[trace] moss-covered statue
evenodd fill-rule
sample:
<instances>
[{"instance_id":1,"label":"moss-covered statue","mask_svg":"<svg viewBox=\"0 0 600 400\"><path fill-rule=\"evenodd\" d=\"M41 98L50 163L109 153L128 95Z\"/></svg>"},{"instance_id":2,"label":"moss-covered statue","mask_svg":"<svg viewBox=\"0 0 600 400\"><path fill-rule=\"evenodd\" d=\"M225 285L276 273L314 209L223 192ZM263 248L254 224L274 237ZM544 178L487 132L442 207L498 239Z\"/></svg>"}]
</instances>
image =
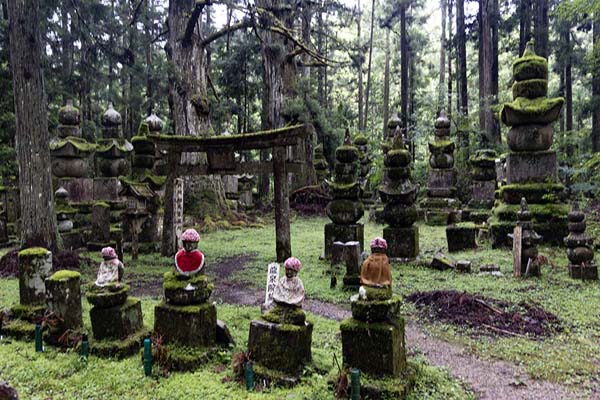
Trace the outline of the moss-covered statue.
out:
<instances>
[{"instance_id":1,"label":"moss-covered statue","mask_svg":"<svg viewBox=\"0 0 600 400\"><path fill-rule=\"evenodd\" d=\"M95 286L102 288L109 285L121 283L124 271L124 265L118 258L115 249L111 247L104 247L101 251L101 253L103 260L98 271L97 278L95 282Z\"/></svg>"},{"instance_id":2,"label":"moss-covered statue","mask_svg":"<svg viewBox=\"0 0 600 400\"><path fill-rule=\"evenodd\" d=\"M197 231L193 229L188 229L182 234L181 239L183 244L183 248L179 250L175 256L175 266L179 274L187 276L193 275L201 271L204 265L204 255L197 248L200 237Z\"/></svg>"},{"instance_id":3,"label":"moss-covered statue","mask_svg":"<svg viewBox=\"0 0 600 400\"><path fill-rule=\"evenodd\" d=\"M285 276L280 279L274 291L273 299L276 304L280 304L301 307L305 296L305 292L303 284L301 280L298 276L298 273L302 266L300 260L294 257L290 257L284 262L285 270Z\"/></svg>"},{"instance_id":4,"label":"moss-covered statue","mask_svg":"<svg viewBox=\"0 0 600 400\"><path fill-rule=\"evenodd\" d=\"M390 265L389 260L386 254L387 246L386 240L380 237L375 237L370 243L371 250L372 254L362 263L360 281L362 285L373 287L382 287L391 286L392 280Z\"/></svg>"}]
</instances>

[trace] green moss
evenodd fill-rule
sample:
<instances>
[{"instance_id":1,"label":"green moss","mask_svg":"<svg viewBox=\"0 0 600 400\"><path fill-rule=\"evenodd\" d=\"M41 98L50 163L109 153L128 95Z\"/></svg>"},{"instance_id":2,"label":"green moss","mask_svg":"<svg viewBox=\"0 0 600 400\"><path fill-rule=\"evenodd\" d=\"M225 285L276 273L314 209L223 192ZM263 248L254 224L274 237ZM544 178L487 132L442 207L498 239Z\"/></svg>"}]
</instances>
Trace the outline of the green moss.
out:
<instances>
[{"instance_id":1,"label":"green moss","mask_svg":"<svg viewBox=\"0 0 600 400\"><path fill-rule=\"evenodd\" d=\"M208 361L213 353L214 349L202 347L192 347L175 345L171 344L167 348L170 366L171 370L178 371L191 371L200 367Z\"/></svg>"},{"instance_id":2,"label":"green moss","mask_svg":"<svg viewBox=\"0 0 600 400\"><path fill-rule=\"evenodd\" d=\"M368 144L368 140L366 136L364 135L357 135L354 139L354 144L357 145L366 145Z\"/></svg>"},{"instance_id":3,"label":"green moss","mask_svg":"<svg viewBox=\"0 0 600 400\"><path fill-rule=\"evenodd\" d=\"M124 139L116 139L112 138L110 139L103 139L99 140L99 142L96 146L96 153L105 153L110 151L115 148L121 152L129 152L133 150L132 144Z\"/></svg>"},{"instance_id":4,"label":"green moss","mask_svg":"<svg viewBox=\"0 0 600 400\"><path fill-rule=\"evenodd\" d=\"M374 333L381 332L385 333L389 332L390 328L389 322L371 322L363 321L352 318L344 319L340 324L340 330L354 332L359 331L363 332L367 330Z\"/></svg>"},{"instance_id":5,"label":"green moss","mask_svg":"<svg viewBox=\"0 0 600 400\"><path fill-rule=\"evenodd\" d=\"M164 186L166 182L167 176L162 176L150 174L147 170L141 180L145 182L149 182L158 187L160 187Z\"/></svg>"},{"instance_id":6,"label":"green moss","mask_svg":"<svg viewBox=\"0 0 600 400\"><path fill-rule=\"evenodd\" d=\"M209 283L208 277L201 273L196 274L189 277L182 275L173 271L169 271L163 274L163 288L166 290L184 290L187 285L189 284L193 286L206 286L212 289L213 285Z\"/></svg>"},{"instance_id":7,"label":"green moss","mask_svg":"<svg viewBox=\"0 0 600 400\"><path fill-rule=\"evenodd\" d=\"M49 252L46 248L40 247L32 247L20 251L18 254L18 257L38 257L47 256L45 255Z\"/></svg>"},{"instance_id":8,"label":"green moss","mask_svg":"<svg viewBox=\"0 0 600 400\"><path fill-rule=\"evenodd\" d=\"M88 143L84 138L70 136L66 138L57 138L52 140L49 145L51 151L59 150L69 144L71 145L81 152L86 153L93 152L97 147L95 143Z\"/></svg>"},{"instance_id":9,"label":"green moss","mask_svg":"<svg viewBox=\"0 0 600 400\"><path fill-rule=\"evenodd\" d=\"M139 331L123 339L115 340L108 339L98 340L92 340L90 344L90 353L99 357L113 358L120 359L131 356L138 353L143 344L143 340L151 335L149 329L144 328Z\"/></svg>"},{"instance_id":10,"label":"green moss","mask_svg":"<svg viewBox=\"0 0 600 400\"><path fill-rule=\"evenodd\" d=\"M35 324L24 319L13 319L7 324L3 325L2 329L3 335L4 335L18 339L27 340L34 339L35 335Z\"/></svg>"},{"instance_id":11,"label":"green moss","mask_svg":"<svg viewBox=\"0 0 600 400\"><path fill-rule=\"evenodd\" d=\"M55 209L56 214L74 214L78 213L78 209L77 209L73 207L68 204L63 204L65 205L57 205Z\"/></svg>"},{"instance_id":12,"label":"green moss","mask_svg":"<svg viewBox=\"0 0 600 400\"><path fill-rule=\"evenodd\" d=\"M392 290L391 286L387 286L379 288L367 286L363 286L366 292L367 300L389 300L392 296Z\"/></svg>"},{"instance_id":13,"label":"green moss","mask_svg":"<svg viewBox=\"0 0 600 400\"><path fill-rule=\"evenodd\" d=\"M26 321L33 321L38 318L39 318L43 315L45 310L45 306L33 305L25 305L17 304L12 307L11 310L12 313L15 318Z\"/></svg>"},{"instance_id":14,"label":"green moss","mask_svg":"<svg viewBox=\"0 0 600 400\"><path fill-rule=\"evenodd\" d=\"M177 313L196 314L204 313L205 311L214 307L211 303L196 304L192 305L172 305L164 302L159 305L163 308L172 310Z\"/></svg>"},{"instance_id":15,"label":"green moss","mask_svg":"<svg viewBox=\"0 0 600 400\"><path fill-rule=\"evenodd\" d=\"M535 220L545 220L554 217L565 219L569 211L568 205L562 204L528 204L529 211L531 212ZM511 220L516 221L516 217L517 213L520 209L520 205L516 204L508 204L502 203L492 210L493 214L501 220Z\"/></svg>"},{"instance_id":16,"label":"green moss","mask_svg":"<svg viewBox=\"0 0 600 400\"><path fill-rule=\"evenodd\" d=\"M80 279L82 275L78 272L70 270L60 270L56 272L49 278L48 279L56 281L60 281L74 279Z\"/></svg>"},{"instance_id":17,"label":"green moss","mask_svg":"<svg viewBox=\"0 0 600 400\"><path fill-rule=\"evenodd\" d=\"M461 222L461 223L454 224L455 228L462 229L466 229L470 230L478 228L477 227L477 225L475 223L471 222Z\"/></svg>"},{"instance_id":18,"label":"green moss","mask_svg":"<svg viewBox=\"0 0 600 400\"><path fill-rule=\"evenodd\" d=\"M306 319L305 313L303 311L301 307L297 307L283 306L277 305L262 316L263 319L271 323L284 324L303 325Z\"/></svg>"},{"instance_id":19,"label":"green moss","mask_svg":"<svg viewBox=\"0 0 600 400\"><path fill-rule=\"evenodd\" d=\"M97 201L93 203L93 206L101 207L106 208L110 208L110 206L107 202L101 201Z\"/></svg>"},{"instance_id":20,"label":"green moss","mask_svg":"<svg viewBox=\"0 0 600 400\"><path fill-rule=\"evenodd\" d=\"M147 122L143 121L142 121L139 126L138 131L138 137L144 137L148 135L149 133L149 126Z\"/></svg>"},{"instance_id":21,"label":"green moss","mask_svg":"<svg viewBox=\"0 0 600 400\"><path fill-rule=\"evenodd\" d=\"M441 140L439 141L430 142L429 145L430 149L433 148L437 150L439 150L444 149L453 145L455 143L450 140Z\"/></svg>"},{"instance_id":22,"label":"green moss","mask_svg":"<svg viewBox=\"0 0 600 400\"><path fill-rule=\"evenodd\" d=\"M525 97L531 99L539 97L546 96L548 88L548 81L545 79L529 79L527 80L514 82L512 87L513 97L515 99L519 97Z\"/></svg>"}]
</instances>

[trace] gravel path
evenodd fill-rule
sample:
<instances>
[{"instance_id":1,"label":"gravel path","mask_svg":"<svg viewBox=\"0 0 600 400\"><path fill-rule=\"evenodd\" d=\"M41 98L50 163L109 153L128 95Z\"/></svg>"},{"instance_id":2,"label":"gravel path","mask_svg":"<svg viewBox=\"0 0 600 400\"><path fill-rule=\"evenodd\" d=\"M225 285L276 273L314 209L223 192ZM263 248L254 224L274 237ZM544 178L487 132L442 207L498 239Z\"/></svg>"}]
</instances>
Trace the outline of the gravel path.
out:
<instances>
[{"instance_id":1,"label":"gravel path","mask_svg":"<svg viewBox=\"0 0 600 400\"><path fill-rule=\"evenodd\" d=\"M414 321L408 320L406 327L406 341L409 353L421 352L433 365L447 369L452 376L464 382L476 395L479 400L548 400L585 399L583 395L566 386L550 382L531 379L522 367L503 361L484 360L470 353L464 348L427 335ZM215 287L213 296L229 304L260 305L263 300L264 292L239 283L231 283L225 278L232 272L234 265L237 270L246 262L250 260L251 256L227 258L206 272L221 279L214 279ZM351 315L349 307L337 305L312 299L306 299L304 309L310 312L330 319L341 320ZM592 395L593 399L600 398Z\"/></svg>"}]
</instances>

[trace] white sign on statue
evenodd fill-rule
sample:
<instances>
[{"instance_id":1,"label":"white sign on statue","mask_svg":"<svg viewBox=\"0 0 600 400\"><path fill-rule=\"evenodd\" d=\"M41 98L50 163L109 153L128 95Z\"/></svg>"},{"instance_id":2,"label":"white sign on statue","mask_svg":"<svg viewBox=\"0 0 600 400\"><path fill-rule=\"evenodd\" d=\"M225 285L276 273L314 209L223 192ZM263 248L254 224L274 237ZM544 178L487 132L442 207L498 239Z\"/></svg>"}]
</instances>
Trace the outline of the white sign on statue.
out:
<instances>
[{"instance_id":1,"label":"white sign on statue","mask_svg":"<svg viewBox=\"0 0 600 400\"><path fill-rule=\"evenodd\" d=\"M269 263L268 266L267 276L265 297L265 301L264 305L269 306L273 301L273 297L274 291L279 279L279 275L280 265L277 263Z\"/></svg>"}]
</instances>

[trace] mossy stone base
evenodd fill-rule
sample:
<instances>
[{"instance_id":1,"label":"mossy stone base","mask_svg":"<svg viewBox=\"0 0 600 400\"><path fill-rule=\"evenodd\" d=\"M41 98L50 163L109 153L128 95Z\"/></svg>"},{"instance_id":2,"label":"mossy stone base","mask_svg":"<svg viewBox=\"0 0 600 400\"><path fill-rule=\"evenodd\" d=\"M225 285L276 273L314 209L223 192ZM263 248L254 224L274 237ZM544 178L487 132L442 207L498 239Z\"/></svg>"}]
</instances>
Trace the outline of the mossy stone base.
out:
<instances>
[{"instance_id":1,"label":"mossy stone base","mask_svg":"<svg viewBox=\"0 0 600 400\"><path fill-rule=\"evenodd\" d=\"M484 223L488 220L491 215L491 208L492 204L490 204L490 209L484 210L472 209L468 210L469 212L469 221L470 221L476 224L482 224Z\"/></svg>"},{"instance_id":2,"label":"mossy stone base","mask_svg":"<svg viewBox=\"0 0 600 400\"><path fill-rule=\"evenodd\" d=\"M216 308L213 304L207 303L196 305L189 305L185 306L162 303L155 307L155 317L154 330L156 334L162 335L167 343L176 343L180 345L193 347L204 346L206 347L214 345L216 338L216 333L217 313Z\"/></svg>"},{"instance_id":3,"label":"mossy stone base","mask_svg":"<svg viewBox=\"0 0 600 400\"><path fill-rule=\"evenodd\" d=\"M27 305L17 304L12 307L11 310L12 315L11 318L26 321L32 323L42 318L44 314L46 309L45 305Z\"/></svg>"},{"instance_id":4,"label":"mossy stone base","mask_svg":"<svg viewBox=\"0 0 600 400\"><path fill-rule=\"evenodd\" d=\"M557 203L561 198L565 188L562 184L550 183L539 183L535 184L511 184L502 186L499 190L500 197L504 203L518 205L523 197L526 198L528 204L538 204Z\"/></svg>"},{"instance_id":5,"label":"mossy stone base","mask_svg":"<svg viewBox=\"0 0 600 400\"><path fill-rule=\"evenodd\" d=\"M144 327L143 328L122 339L116 340L107 339L101 340L92 340L90 346L90 353L96 356L104 358L113 358L122 359L134 355L139 352L143 345L144 339L150 336L150 330Z\"/></svg>"},{"instance_id":6,"label":"mossy stone base","mask_svg":"<svg viewBox=\"0 0 600 400\"><path fill-rule=\"evenodd\" d=\"M399 258L414 259L419 253L419 234L418 227L414 226L403 228L387 227L383 228L383 236L389 245L386 254L391 258Z\"/></svg>"},{"instance_id":7,"label":"mossy stone base","mask_svg":"<svg viewBox=\"0 0 600 400\"><path fill-rule=\"evenodd\" d=\"M192 276L188 276L182 275L173 271L169 271L164 274L163 287L165 296L167 303L178 305L200 304L205 303L211 296L213 289L213 285L209 283L208 278L203 274L199 273Z\"/></svg>"},{"instance_id":8,"label":"mossy stone base","mask_svg":"<svg viewBox=\"0 0 600 400\"><path fill-rule=\"evenodd\" d=\"M282 373L281 371L267 368L262 365L256 362L253 366L255 380L259 380L260 382L264 382L266 387L276 386L277 387L291 388L295 386L300 383L300 371L296 373Z\"/></svg>"},{"instance_id":9,"label":"mossy stone base","mask_svg":"<svg viewBox=\"0 0 600 400\"><path fill-rule=\"evenodd\" d=\"M449 252L456 252L468 249L473 249L477 248L476 239L478 229L475 225L471 224L468 226L452 225L446 226L446 234L448 249Z\"/></svg>"},{"instance_id":10,"label":"mossy stone base","mask_svg":"<svg viewBox=\"0 0 600 400\"><path fill-rule=\"evenodd\" d=\"M362 224L340 225L332 223L326 224L324 229L325 247L325 259L331 259L333 243L337 241L343 242L358 241L360 244L361 253L364 249L364 227Z\"/></svg>"},{"instance_id":11,"label":"mossy stone base","mask_svg":"<svg viewBox=\"0 0 600 400\"><path fill-rule=\"evenodd\" d=\"M193 371L199 368L208 362L216 349L209 347L192 347L182 346L175 344L168 344L166 347L168 352L169 366L170 371L185 372ZM153 359L156 363L157 357L153 348Z\"/></svg>"},{"instance_id":12,"label":"mossy stone base","mask_svg":"<svg viewBox=\"0 0 600 400\"><path fill-rule=\"evenodd\" d=\"M363 373L375 376L388 376L399 377L407 368L406 359L405 336L405 322L403 318L398 318L391 322L379 322L371 323L351 318L341 322L340 327L342 338L343 361L344 365L353 368L357 368Z\"/></svg>"},{"instance_id":13,"label":"mossy stone base","mask_svg":"<svg viewBox=\"0 0 600 400\"><path fill-rule=\"evenodd\" d=\"M5 320L2 327L2 335L13 338L19 340L28 340L26 341L34 340L35 336L35 324L31 322L25 320L17 319L12 319L7 323Z\"/></svg>"},{"instance_id":14,"label":"mossy stone base","mask_svg":"<svg viewBox=\"0 0 600 400\"><path fill-rule=\"evenodd\" d=\"M401 400L405 399L408 393L414 386L418 372L418 366L408 362L407 370L398 377L376 377L366 374L361 371L360 376L360 382L361 386L360 395L360 399L388 399ZM334 389L339 371L335 369L328 374L327 381L330 387ZM350 382L348 384L348 393L351 394Z\"/></svg>"},{"instance_id":15,"label":"mossy stone base","mask_svg":"<svg viewBox=\"0 0 600 400\"><path fill-rule=\"evenodd\" d=\"M566 217L561 219L557 218L549 222L534 222L534 230L542 236L542 243L552 246L564 246L563 240L568 234ZM509 221L499 221L495 218L492 217L490 224L489 233L492 245L493 248L508 247L512 247L512 241L509 239L508 234L512 234L515 226L516 226L516 216L515 218L515 222Z\"/></svg>"},{"instance_id":16,"label":"mossy stone base","mask_svg":"<svg viewBox=\"0 0 600 400\"><path fill-rule=\"evenodd\" d=\"M80 285L81 277L80 273L73 271L63 270L55 273L45 281L46 289L46 301L48 310L52 312L60 319L60 323L52 329L54 335L59 335L68 330L78 330L83 327L81 294Z\"/></svg>"},{"instance_id":17,"label":"mossy stone base","mask_svg":"<svg viewBox=\"0 0 600 400\"><path fill-rule=\"evenodd\" d=\"M260 320L252 320L250 326L248 344L248 351L254 361L264 367L287 374L295 374L300 372L305 364L311 361L312 357L311 349L313 324L307 322L302 326L287 324L276 324Z\"/></svg>"},{"instance_id":18,"label":"mossy stone base","mask_svg":"<svg viewBox=\"0 0 600 400\"><path fill-rule=\"evenodd\" d=\"M449 210L425 210L425 221L427 225L434 226L443 226L447 225L449 215L451 211Z\"/></svg>"},{"instance_id":19,"label":"mossy stone base","mask_svg":"<svg viewBox=\"0 0 600 400\"><path fill-rule=\"evenodd\" d=\"M129 297L124 304L108 308L93 307L90 311L90 317L92 326L92 330L94 339L99 340L108 338L113 339L123 339L142 329L143 325L143 319L141 305L141 301L137 298Z\"/></svg>"},{"instance_id":20,"label":"mossy stone base","mask_svg":"<svg viewBox=\"0 0 600 400\"><path fill-rule=\"evenodd\" d=\"M103 287L99 287L93 284L88 285L88 290L86 294L86 297L89 303L94 306L100 308L109 308L118 306L123 304L127 301L129 289L128 285L119 283L115 284L110 284Z\"/></svg>"},{"instance_id":21,"label":"mossy stone base","mask_svg":"<svg viewBox=\"0 0 600 400\"><path fill-rule=\"evenodd\" d=\"M51 275L52 267L52 253L45 248L37 247L23 249L18 253L19 285L19 294L20 304L25 305L45 305L45 279Z\"/></svg>"},{"instance_id":22,"label":"mossy stone base","mask_svg":"<svg viewBox=\"0 0 600 400\"><path fill-rule=\"evenodd\" d=\"M354 319L371 322L392 321L399 317L400 308L402 303L402 298L397 295L388 300L368 301L359 300L351 302L352 315Z\"/></svg>"},{"instance_id":23,"label":"mossy stone base","mask_svg":"<svg viewBox=\"0 0 600 400\"><path fill-rule=\"evenodd\" d=\"M532 152L515 152L509 153L506 157L506 176L507 184L520 183L532 183L557 182L557 163L556 152L552 151L534 151Z\"/></svg>"},{"instance_id":24,"label":"mossy stone base","mask_svg":"<svg viewBox=\"0 0 600 400\"><path fill-rule=\"evenodd\" d=\"M598 268L596 265L590 266L573 265L569 265L569 276L574 279L589 280L598 280Z\"/></svg>"},{"instance_id":25,"label":"mossy stone base","mask_svg":"<svg viewBox=\"0 0 600 400\"><path fill-rule=\"evenodd\" d=\"M301 307L276 304L274 307L262 316L263 319L269 322L277 324L289 324L303 326L306 320L306 316Z\"/></svg>"}]
</instances>

